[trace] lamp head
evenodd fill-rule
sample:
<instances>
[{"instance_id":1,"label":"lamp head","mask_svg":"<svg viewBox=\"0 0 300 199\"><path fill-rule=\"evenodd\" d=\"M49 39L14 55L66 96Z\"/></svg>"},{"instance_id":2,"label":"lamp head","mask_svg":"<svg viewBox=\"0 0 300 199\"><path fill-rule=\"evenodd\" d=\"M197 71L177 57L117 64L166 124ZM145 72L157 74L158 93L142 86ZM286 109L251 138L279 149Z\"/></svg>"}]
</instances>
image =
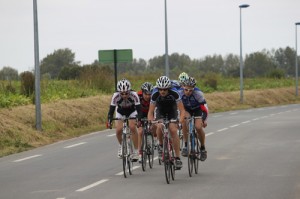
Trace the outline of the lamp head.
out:
<instances>
[{"instance_id":1,"label":"lamp head","mask_svg":"<svg viewBox=\"0 0 300 199\"><path fill-rule=\"evenodd\" d=\"M295 23L295 25L300 25L300 22L296 22L298 23Z\"/></svg>"},{"instance_id":2,"label":"lamp head","mask_svg":"<svg viewBox=\"0 0 300 199\"><path fill-rule=\"evenodd\" d=\"M251 5L245 4L239 5L240 8L246 8L250 6Z\"/></svg>"}]
</instances>

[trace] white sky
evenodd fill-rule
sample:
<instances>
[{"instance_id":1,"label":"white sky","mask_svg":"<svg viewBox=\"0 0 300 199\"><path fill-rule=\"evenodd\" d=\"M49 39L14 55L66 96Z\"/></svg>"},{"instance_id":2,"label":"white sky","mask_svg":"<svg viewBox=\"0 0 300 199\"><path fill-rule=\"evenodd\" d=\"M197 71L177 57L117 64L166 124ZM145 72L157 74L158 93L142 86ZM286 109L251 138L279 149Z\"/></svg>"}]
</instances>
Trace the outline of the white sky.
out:
<instances>
[{"instance_id":1,"label":"white sky","mask_svg":"<svg viewBox=\"0 0 300 199\"><path fill-rule=\"evenodd\" d=\"M58 49L69 48L75 53L75 60L88 65L98 58L98 50L117 49L133 49L133 58L142 58L147 60L155 56L163 55L165 51L165 35L164 0L37 0L38 6L39 38L39 55L41 60ZM240 45L239 41L240 29L239 22L240 18L239 5L247 3L250 7L242 9L243 49L243 54L247 54L265 49L269 49L289 46L295 49L295 22L300 22L300 0L183 0L167 0L168 18L168 48L169 54L176 52L185 54L193 58L202 58L207 55L220 54L224 56L230 52L239 55ZM33 4L33 0L0 0L0 69L4 66L10 66L21 72L34 69ZM298 27L298 42L300 39L300 27Z\"/></svg>"}]
</instances>

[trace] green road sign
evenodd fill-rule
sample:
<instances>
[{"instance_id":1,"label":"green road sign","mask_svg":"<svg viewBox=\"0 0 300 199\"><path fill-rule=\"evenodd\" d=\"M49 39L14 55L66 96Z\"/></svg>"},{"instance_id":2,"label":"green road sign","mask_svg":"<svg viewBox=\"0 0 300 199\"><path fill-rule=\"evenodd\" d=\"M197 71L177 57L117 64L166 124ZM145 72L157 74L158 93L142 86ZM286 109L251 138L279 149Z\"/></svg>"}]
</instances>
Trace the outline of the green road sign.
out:
<instances>
[{"instance_id":1,"label":"green road sign","mask_svg":"<svg viewBox=\"0 0 300 199\"><path fill-rule=\"evenodd\" d=\"M99 50L98 52L99 62L102 63L112 63L127 62L131 62L133 59L132 53L132 49L118 49L120 50L115 49L113 50Z\"/></svg>"}]
</instances>

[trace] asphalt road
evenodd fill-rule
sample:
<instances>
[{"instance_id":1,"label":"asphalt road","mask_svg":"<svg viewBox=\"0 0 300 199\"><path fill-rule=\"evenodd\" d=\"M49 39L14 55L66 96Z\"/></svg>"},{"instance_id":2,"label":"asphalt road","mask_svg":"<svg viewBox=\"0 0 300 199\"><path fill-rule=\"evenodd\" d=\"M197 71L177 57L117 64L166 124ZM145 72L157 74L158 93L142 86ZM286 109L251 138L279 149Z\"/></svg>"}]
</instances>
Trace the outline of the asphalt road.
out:
<instances>
[{"instance_id":1,"label":"asphalt road","mask_svg":"<svg viewBox=\"0 0 300 199\"><path fill-rule=\"evenodd\" d=\"M165 180L163 166L158 165L158 160L154 161L154 168L143 172L141 167L137 162L133 175L125 179L122 174L121 160L117 158L117 143L113 130L108 130L57 143L29 151L0 158L0 199L101 199L131 198L159 199L163 198L182 199L242 199L300 199L300 104L226 112L209 115L208 127L206 127L208 159L200 164L200 172L192 177L188 177L187 164L187 159L183 158L183 169L176 172L176 179L168 185Z\"/></svg>"}]
</instances>

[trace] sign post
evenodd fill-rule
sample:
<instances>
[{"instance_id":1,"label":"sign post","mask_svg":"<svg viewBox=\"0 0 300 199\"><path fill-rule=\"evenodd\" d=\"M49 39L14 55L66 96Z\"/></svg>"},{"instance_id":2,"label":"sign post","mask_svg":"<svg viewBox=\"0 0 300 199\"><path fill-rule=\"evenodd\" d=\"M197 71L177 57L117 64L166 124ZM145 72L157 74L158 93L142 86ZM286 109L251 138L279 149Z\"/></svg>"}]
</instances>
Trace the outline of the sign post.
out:
<instances>
[{"instance_id":1,"label":"sign post","mask_svg":"<svg viewBox=\"0 0 300 199\"><path fill-rule=\"evenodd\" d=\"M132 49L118 49L120 50L115 49L113 50L99 50L98 52L99 62L102 63L114 63L115 87L115 91L117 91L117 63L124 62L132 62L133 58L132 53Z\"/></svg>"}]
</instances>

